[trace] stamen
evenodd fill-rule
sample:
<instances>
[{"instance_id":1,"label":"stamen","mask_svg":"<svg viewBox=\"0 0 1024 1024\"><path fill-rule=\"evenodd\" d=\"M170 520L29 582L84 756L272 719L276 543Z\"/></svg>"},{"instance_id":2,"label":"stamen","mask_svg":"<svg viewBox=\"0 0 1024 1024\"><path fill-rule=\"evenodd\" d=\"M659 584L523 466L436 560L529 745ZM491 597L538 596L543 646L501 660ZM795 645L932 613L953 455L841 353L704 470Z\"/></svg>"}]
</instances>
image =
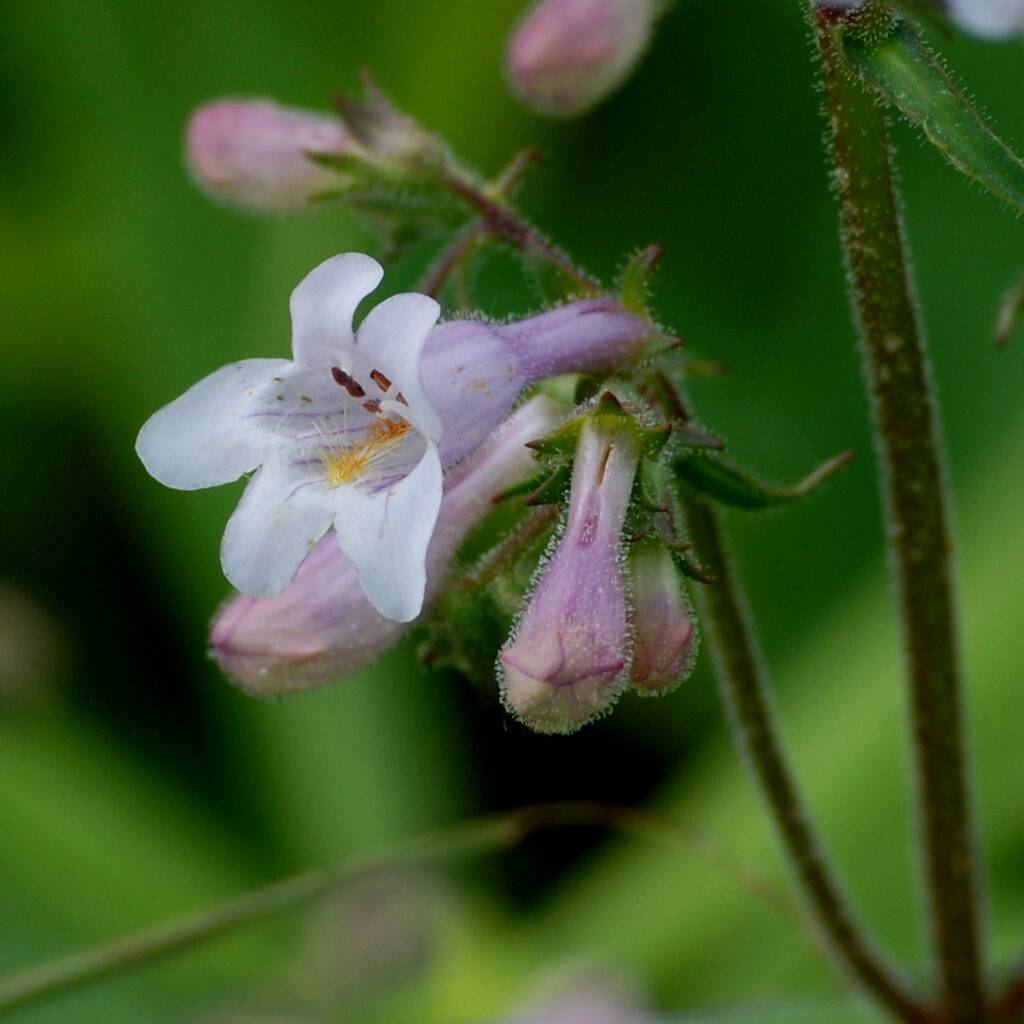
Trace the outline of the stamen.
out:
<instances>
[{"instance_id":1,"label":"stamen","mask_svg":"<svg viewBox=\"0 0 1024 1024\"><path fill-rule=\"evenodd\" d=\"M412 429L410 424L403 420L378 419L370 424L364 439L348 447L325 448L320 451L319 456L327 476L329 486L334 487L351 482L364 474L373 464L386 456L396 448L405 434Z\"/></svg>"},{"instance_id":2,"label":"stamen","mask_svg":"<svg viewBox=\"0 0 1024 1024\"><path fill-rule=\"evenodd\" d=\"M370 375L371 379L375 382L382 391L386 392L391 386L391 381L380 371L376 369L372 369Z\"/></svg>"},{"instance_id":3,"label":"stamen","mask_svg":"<svg viewBox=\"0 0 1024 1024\"><path fill-rule=\"evenodd\" d=\"M373 414L379 414L380 410L380 400L375 398L367 400L363 404L363 408L367 411Z\"/></svg>"},{"instance_id":4,"label":"stamen","mask_svg":"<svg viewBox=\"0 0 1024 1024\"><path fill-rule=\"evenodd\" d=\"M350 396L356 398L362 398L365 394L365 390L347 372L336 366L332 366L331 371L332 377L338 385L344 387Z\"/></svg>"}]
</instances>

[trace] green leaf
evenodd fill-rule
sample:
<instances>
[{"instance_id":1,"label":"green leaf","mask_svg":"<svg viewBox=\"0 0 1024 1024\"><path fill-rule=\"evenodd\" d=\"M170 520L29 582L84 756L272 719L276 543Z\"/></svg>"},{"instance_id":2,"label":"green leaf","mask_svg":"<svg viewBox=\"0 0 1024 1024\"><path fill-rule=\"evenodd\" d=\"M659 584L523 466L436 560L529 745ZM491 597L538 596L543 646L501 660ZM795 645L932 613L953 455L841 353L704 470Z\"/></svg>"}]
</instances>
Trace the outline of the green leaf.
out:
<instances>
[{"instance_id":1,"label":"green leaf","mask_svg":"<svg viewBox=\"0 0 1024 1024\"><path fill-rule=\"evenodd\" d=\"M854 458L853 451L846 451L828 460L792 488L784 489L768 487L720 460L701 453L690 453L676 460L674 465L678 478L693 489L727 505L750 510L760 510L790 504L804 497L834 472Z\"/></svg>"},{"instance_id":2,"label":"green leaf","mask_svg":"<svg viewBox=\"0 0 1024 1024\"><path fill-rule=\"evenodd\" d=\"M938 61L905 22L896 22L891 30L880 39L871 34L863 39L851 31L842 36L843 50L847 59L863 80L879 92L917 126L949 162L1001 199L1024 211L1024 162L994 134Z\"/></svg>"}]
</instances>

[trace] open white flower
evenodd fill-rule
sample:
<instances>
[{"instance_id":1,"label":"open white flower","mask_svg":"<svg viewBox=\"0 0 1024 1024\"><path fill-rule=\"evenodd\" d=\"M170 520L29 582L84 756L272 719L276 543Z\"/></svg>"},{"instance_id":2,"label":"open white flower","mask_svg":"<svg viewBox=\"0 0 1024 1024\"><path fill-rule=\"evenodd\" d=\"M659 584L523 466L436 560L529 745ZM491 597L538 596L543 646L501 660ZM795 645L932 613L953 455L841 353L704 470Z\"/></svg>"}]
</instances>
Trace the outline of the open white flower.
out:
<instances>
[{"instance_id":1,"label":"open white flower","mask_svg":"<svg viewBox=\"0 0 1024 1024\"><path fill-rule=\"evenodd\" d=\"M366 597L385 618L408 622L421 611L426 578L425 558L442 496L442 469L438 448L442 423L423 390L419 365L423 345L441 310L429 296L411 293L390 296L370 311L354 334L351 321L358 303L379 284L384 272L374 259L356 252L332 257L310 273L291 294L293 360L251 359L220 368L153 416L141 430L136 449L148 471L166 486L189 490L224 484L255 470L226 528L220 553L225 576L241 591L256 597L272 596L287 586L314 545L333 526L340 546L353 564Z\"/></svg>"}]
</instances>

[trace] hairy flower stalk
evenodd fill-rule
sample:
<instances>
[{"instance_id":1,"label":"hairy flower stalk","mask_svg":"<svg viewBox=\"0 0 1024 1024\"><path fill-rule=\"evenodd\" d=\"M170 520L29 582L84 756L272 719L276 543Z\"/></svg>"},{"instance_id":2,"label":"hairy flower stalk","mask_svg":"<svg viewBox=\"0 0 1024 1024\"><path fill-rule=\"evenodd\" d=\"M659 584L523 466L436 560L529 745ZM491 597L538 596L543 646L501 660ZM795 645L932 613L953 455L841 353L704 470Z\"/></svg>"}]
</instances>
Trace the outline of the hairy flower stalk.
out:
<instances>
[{"instance_id":1,"label":"hairy flower stalk","mask_svg":"<svg viewBox=\"0 0 1024 1024\"><path fill-rule=\"evenodd\" d=\"M440 309L432 298L412 293L391 296L371 311L354 333L350 326L356 305L380 280L384 271L370 257L351 252L332 258L310 273L295 290L291 300L294 360L252 359L221 368L150 418L140 433L136 448L149 473L170 487L193 489L223 484L255 470L225 533L220 556L226 577L243 593L265 598L284 590L321 537L331 530L353 565L367 599L385 617L406 623L420 614L426 582L426 552L441 502L442 472L480 445L505 419L524 388L552 374L608 369L633 361L643 352L650 325L609 299L582 300L516 323L498 326L467 320L433 327Z\"/></svg>"},{"instance_id":2,"label":"hairy flower stalk","mask_svg":"<svg viewBox=\"0 0 1024 1024\"><path fill-rule=\"evenodd\" d=\"M269 599L237 595L219 613L211 634L211 650L225 672L245 689L260 696L278 696L318 687L349 675L393 645L404 634L407 625L384 617L370 604L360 588L354 566L329 537L321 540L287 589ZM454 552L465 537L492 507L492 498L531 470L532 453L525 443L552 431L563 414L562 406L539 394L528 401L488 440L447 475L437 525L427 550L425 603L429 603L437 593Z\"/></svg>"},{"instance_id":3,"label":"hairy flower stalk","mask_svg":"<svg viewBox=\"0 0 1024 1024\"><path fill-rule=\"evenodd\" d=\"M545 566L513 637L499 654L502 699L509 710L537 732L570 733L608 708L627 685L630 656L626 583L621 562L622 532L640 452L631 422L622 416L588 416L581 429L574 464L566 528L549 563Z\"/></svg>"},{"instance_id":4,"label":"hairy flower stalk","mask_svg":"<svg viewBox=\"0 0 1024 1024\"><path fill-rule=\"evenodd\" d=\"M985 1018L976 858L961 706L960 666L953 596L951 543L936 413L906 260L884 113L877 102L846 69L831 17L821 10L816 14L816 37L823 66L847 262L882 461L886 519L906 656L928 913L940 986L942 1020L948 1024L973 1024Z\"/></svg>"},{"instance_id":5,"label":"hairy flower stalk","mask_svg":"<svg viewBox=\"0 0 1024 1024\"><path fill-rule=\"evenodd\" d=\"M901 1020L910 1024L934 1024L931 1013L906 986L893 965L871 944L849 906L818 838L787 760L772 709L771 695L760 664L755 638L749 625L741 591L723 547L713 509L705 501L689 493L682 495L686 524L696 557L713 581L697 590L701 619L714 661L719 686L736 742L759 782L786 855L808 901L842 967Z\"/></svg>"}]
</instances>

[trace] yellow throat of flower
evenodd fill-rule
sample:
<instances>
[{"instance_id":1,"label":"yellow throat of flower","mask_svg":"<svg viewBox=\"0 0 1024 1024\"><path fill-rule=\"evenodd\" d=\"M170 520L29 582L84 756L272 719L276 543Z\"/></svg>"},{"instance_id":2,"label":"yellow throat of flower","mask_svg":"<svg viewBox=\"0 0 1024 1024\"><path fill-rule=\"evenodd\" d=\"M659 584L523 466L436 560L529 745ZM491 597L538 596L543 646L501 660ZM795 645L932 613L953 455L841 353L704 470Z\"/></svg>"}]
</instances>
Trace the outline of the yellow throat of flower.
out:
<instances>
[{"instance_id":1,"label":"yellow throat of flower","mask_svg":"<svg viewBox=\"0 0 1024 1024\"><path fill-rule=\"evenodd\" d=\"M369 426L365 438L347 447L333 447L321 449L319 456L325 471L329 486L333 488L353 481L359 478L378 461L393 451L412 427L406 420L377 419Z\"/></svg>"}]
</instances>

